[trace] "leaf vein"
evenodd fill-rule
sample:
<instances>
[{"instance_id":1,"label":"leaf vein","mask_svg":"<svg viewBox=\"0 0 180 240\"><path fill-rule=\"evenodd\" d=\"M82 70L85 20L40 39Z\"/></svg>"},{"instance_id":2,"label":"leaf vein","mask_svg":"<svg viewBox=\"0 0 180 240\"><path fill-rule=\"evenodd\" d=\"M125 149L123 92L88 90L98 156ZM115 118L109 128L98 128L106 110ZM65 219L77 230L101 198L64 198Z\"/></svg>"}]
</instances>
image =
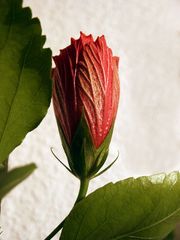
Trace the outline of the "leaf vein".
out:
<instances>
[{"instance_id":1,"label":"leaf vein","mask_svg":"<svg viewBox=\"0 0 180 240\"><path fill-rule=\"evenodd\" d=\"M0 139L0 146L1 144L6 131L8 124L11 114L15 100L16 97L20 86L20 84L22 80L22 75L24 70L25 64L31 48L33 42L33 38L35 37L32 37L29 41L27 47L26 46L26 51L24 55L23 61L19 75L18 80L19 80L17 85L15 91L13 98L12 98L10 106L8 112L4 126L4 130L2 132Z\"/></svg>"}]
</instances>

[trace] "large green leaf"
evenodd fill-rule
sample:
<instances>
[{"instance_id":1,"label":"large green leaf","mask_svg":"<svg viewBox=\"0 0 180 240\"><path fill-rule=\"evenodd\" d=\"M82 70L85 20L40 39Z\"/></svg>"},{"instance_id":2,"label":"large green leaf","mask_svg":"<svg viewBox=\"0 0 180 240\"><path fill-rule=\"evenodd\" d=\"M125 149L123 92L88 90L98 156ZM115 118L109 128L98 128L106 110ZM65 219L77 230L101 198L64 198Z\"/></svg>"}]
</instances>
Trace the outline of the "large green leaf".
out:
<instances>
[{"instance_id":1,"label":"large green leaf","mask_svg":"<svg viewBox=\"0 0 180 240\"><path fill-rule=\"evenodd\" d=\"M51 82L50 78L51 60L51 49L42 49L46 38L41 35L41 28L39 20L36 18L32 18L30 8L22 8L22 0L0 0L0 163L2 163L13 149L18 145L19 145L27 133L32 130L38 125L45 115L51 99Z\"/></svg>"},{"instance_id":2,"label":"large green leaf","mask_svg":"<svg viewBox=\"0 0 180 240\"><path fill-rule=\"evenodd\" d=\"M28 164L28 165L21 167L16 168L10 171L4 175L1 175L0 180L0 200L13 188L18 184L24 180L26 178L34 171L36 167L35 164Z\"/></svg>"},{"instance_id":3,"label":"large green leaf","mask_svg":"<svg viewBox=\"0 0 180 240\"><path fill-rule=\"evenodd\" d=\"M168 233L174 229L175 225L180 219L180 173L175 172L168 175L162 174L149 177L131 178L118 182L115 184L111 183L99 189L77 204L68 217L65 223L60 240L106 240L151 239L159 240L165 238Z\"/></svg>"}]
</instances>

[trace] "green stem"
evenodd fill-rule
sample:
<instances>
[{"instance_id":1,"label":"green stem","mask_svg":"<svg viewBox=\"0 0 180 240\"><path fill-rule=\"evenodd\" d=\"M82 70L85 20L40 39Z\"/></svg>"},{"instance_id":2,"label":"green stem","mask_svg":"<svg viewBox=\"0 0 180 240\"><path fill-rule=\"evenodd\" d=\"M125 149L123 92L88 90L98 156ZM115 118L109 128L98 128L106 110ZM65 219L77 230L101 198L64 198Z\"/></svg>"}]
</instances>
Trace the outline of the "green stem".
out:
<instances>
[{"instance_id":1,"label":"green stem","mask_svg":"<svg viewBox=\"0 0 180 240\"><path fill-rule=\"evenodd\" d=\"M83 199L86 195L88 189L89 183L89 179L84 179L80 180L80 187L78 195L74 205Z\"/></svg>"},{"instance_id":2,"label":"green stem","mask_svg":"<svg viewBox=\"0 0 180 240\"><path fill-rule=\"evenodd\" d=\"M80 187L78 195L76 200L74 206L85 197L88 189L89 183L89 179L84 179L80 180ZM51 240L62 228L65 222L66 218L50 233L45 239L46 240Z\"/></svg>"},{"instance_id":3,"label":"green stem","mask_svg":"<svg viewBox=\"0 0 180 240\"><path fill-rule=\"evenodd\" d=\"M45 240L49 240L53 238L61 229L63 226L66 219L66 218L52 231L45 239Z\"/></svg>"}]
</instances>

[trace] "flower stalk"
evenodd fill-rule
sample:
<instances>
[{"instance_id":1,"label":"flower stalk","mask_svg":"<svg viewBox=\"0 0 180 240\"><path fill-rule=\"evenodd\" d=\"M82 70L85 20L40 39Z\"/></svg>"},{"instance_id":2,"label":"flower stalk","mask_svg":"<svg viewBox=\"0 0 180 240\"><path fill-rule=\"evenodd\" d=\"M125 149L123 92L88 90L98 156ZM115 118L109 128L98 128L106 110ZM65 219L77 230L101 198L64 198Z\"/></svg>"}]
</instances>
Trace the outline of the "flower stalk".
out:
<instances>
[{"instance_id":1,"label":"flower stalk","mask_svg":"<svg viewBox=\"0 0 180 240\"><path fill-rule=\"evenodd\" d=\"M80 182L80 186L78 195L76 200L74 206L86 196L88 189L89 183L89 179L82 179ZM50 240L62 229L65 222L66 218L50 233L45 239L46 240Z\"/></svg>"}]
</instances>

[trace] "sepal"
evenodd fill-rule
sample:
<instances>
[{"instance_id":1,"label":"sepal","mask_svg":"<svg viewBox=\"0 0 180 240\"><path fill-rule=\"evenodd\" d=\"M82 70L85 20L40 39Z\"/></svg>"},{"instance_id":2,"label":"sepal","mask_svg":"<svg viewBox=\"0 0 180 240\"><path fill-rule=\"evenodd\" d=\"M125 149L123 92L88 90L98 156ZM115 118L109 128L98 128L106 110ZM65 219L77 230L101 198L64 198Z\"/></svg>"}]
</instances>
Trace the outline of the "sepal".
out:
<instances>
[{"instance_id":1,"label":"sepal","mask_svg":"<svg viewBox=\"0 0 180 240\"><path fill-rule=\"evenodd\" d=\"M90 132L83 114L82 115L82 116L76 131L73 138L71 145L67 143L62 130L59 125L59 130L62 141L62 144L65 151L66 155L67 156L69 165L74 175L80 179L88 178L89 179L94 177L98 172L104 164L108 155L109 147L112 135L114 125L113 123L108 134L99 148L96 148L95 145L92 140L92 135L91 137ZM107 170L109 167L105 169ZM104 169L103 172L105 171Z\"/></svg>"}]
</instances>

